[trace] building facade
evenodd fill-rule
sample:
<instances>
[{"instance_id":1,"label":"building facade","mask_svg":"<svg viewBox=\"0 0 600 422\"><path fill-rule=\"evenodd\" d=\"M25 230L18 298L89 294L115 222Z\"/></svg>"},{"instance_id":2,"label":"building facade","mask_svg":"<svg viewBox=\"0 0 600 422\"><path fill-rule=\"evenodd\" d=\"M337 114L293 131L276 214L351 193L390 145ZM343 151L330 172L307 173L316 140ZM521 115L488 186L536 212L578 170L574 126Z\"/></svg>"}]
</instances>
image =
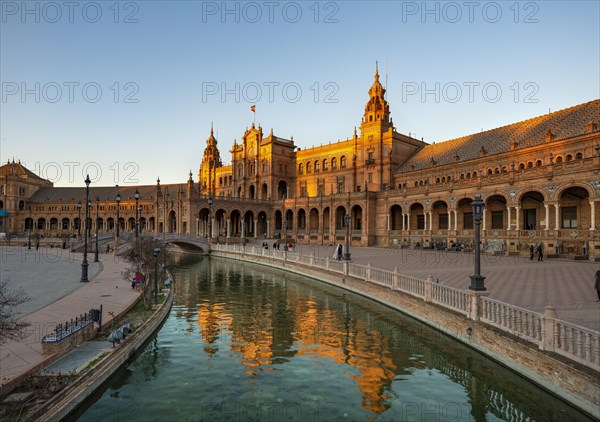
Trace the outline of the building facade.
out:
<instances>
[{"instance_id":1,"label":"building facade","mask_svg":"<svg viewBox=\"0 0 600 422\"><path fill-rule=\"evenodd\" d=\"M125 233L135 229L136 202L141 233L178 233L183 235L209 237L214 242L234 242L244 238L291 239L296 242L329 245L343 242L348 232L351 244L417 248L447 248L452 242L472 247L474 234L471 201L480 194L485 204L481 235L483 250L492 253L527 253L531 244L542 244L547 254L560 254L600 260L600 99L495 129L443 142L428 144L396 131L377 70L362 120L350 139L302 150L294 146L294 140L263 133L262 127L253 124L230 149L231 164L225 166L212 130L206 142L196 182L191 171L186 183L129 187L91 187L92 225L102 233L113 233L118 225ZM85 188L58 188L13 161L0 167L0 202L2 231L21 233L33 230L52 236L76 236L82 220L79 201L85 202ZM116 201L117 193L122 197L118 207ZM135 190L141 195L135 202Z\"/></svg>"}]
</instances>

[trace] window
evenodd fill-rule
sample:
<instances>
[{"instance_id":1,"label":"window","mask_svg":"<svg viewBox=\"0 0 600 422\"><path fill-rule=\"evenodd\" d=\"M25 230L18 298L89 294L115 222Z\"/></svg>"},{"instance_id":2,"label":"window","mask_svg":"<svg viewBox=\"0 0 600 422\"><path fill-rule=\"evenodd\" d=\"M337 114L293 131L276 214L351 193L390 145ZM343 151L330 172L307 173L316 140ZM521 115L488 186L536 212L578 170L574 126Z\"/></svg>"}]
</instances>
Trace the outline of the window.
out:
<instances>
[{"instance_id":1,"label":"window","mask_svg":"<svg viewBox=\"0 0 600 422\"><path fill-rule=\"evenodd\" d=\"M472 212L467 212L463 213L463 229L473 229L473 217Z\"/></svg>"},{"instance_id":2,"label":"window","mask_svg":"<svg viewBox=\"0 0 600 422\"><path fill-rule=\"evenodd\" d=\"M573 155L569 154L566 156L566 160L567 162L572 160L572 156Z\"/></svg>"},{"instance_id":3,"label":"window","mask_svg":"<svg viewBox=\"0 0 600 422\"><path fill-rule=\"evenodd\" d=\"M503 223L503 211L492 211L491 214L491 228L494 229L502 229L504 228Z\"/></svg>"},{"instance_id":4,"label":"window","mask_svg":"<svg viewBox=\"0 0 600 422\"><path fill-rule=\"evenodd\" d=\"M323 161L323 171L328 171L328 161L329 160L325 159Z\"/></svg>"},{"instance_id":5,"label":"window","mask_svg":"<svg viewBox=\"0 0 600 422\"><path fill-rule=\"evenodd\" d=\"M314 169L315 173L318 173L320 170L320 163L319 161L315 161L314 164Z\"/></svg>"},{"instance_id":6,"label":"window","mask_svg":"<svg viewBox=\"0 0 600 422\"><path fill-rule=\"evenodd\" d=\"M577 207L573 206L571 207L564 207L561 209L562 213L562 228L577 228Z\"/></svg>"},{"instance_id":7,"label":"window","mask_svg":"<svg viewBox=\"0 0 600 422\"><path fill-rule=\"evenodd\" d=\"M337 168L337 158L332 158L331 162L331 166L332 170L336 170Z\"/></svg>"},{"instance_id":8,"label":"window","mask_svg":"<svg viewBox=\"0 0 600 422\"><path fill-rule=\"evenodd\" d=\"M368 182L371 183L373 182L373 175L372 173L368 173Z\"/></svg>"},{"instance_id":9,"label":"window","mask_svg":"<svg viewBox=\"0 0 600 422\"><path fill-rule=\"evenodd\" d=\"M344 193L345 189L345 185L344 176L341 176L337 178L337 194Z\"/></svg>"},{"instance_id":10,"label":"window","mask_svg":"<svg viewBox=\"0 0 600 422\"><path fill-rule=\"evenodd\" d=\"M345 169L346 167L346 157L344 156L343 155L340 159L340 167L341 169Z\"/></svg>"},{"instance_id":11,"label":"window","mask_svg":"<svg viewBox=\"0 0 600 422\"><path fill-rule=\"evenodd\" d=\"M443 230L447 230L448 228L448 214L446 213L442 213L444 214L439 214L438 219L439 229Z\"/></svg>"},{"instance_id":12,"label":"window","mask_svg":"<svg viewBox=\"0 0 600 422\"><path fill-rule=\"evenodd\" d=\"M298 167L298 174L301 175L303 174L303 164L299 164Z\"/></svg>"},{"instance_id":13,"label":"window","mask_svg":"<svg viewBox=\"0 0 600 422\"><path fill-rule=\"evenodd\" d=\"M419 230L423 230L425 227L425 218L424 214L421 214L417 215L417 229Z\"/></svg>"},{"instance_id":14,"label":"window","mask_svg":"<svg viewBox=\"0 0 600 422\"><path fill-rule=\"evenodd\" d=\"M525 165L524 163L520 163L519 166L519 170L523 170L525 169Z\"/></svg>"},{"instance_id":15,"label":"window","mask_svg":"<svg viewBox=\"0 0 600 422\"><path fill-rule=\"evenodd\" d=\"M310 162L307 162L306 165L306 173L309 174L310 174L312 170L312 166Z\"/></svg>"},{"instance_id":16,"label":"window","mask_svg":"<svg viewBox=\"0 0 600 422\"><path fill-rule=\"evenodd\" d=\"M577 159L578 160L583 158L583 154L580 152L576 154L575 159Z\"/></svg>"},{"instance_id":17,"label":"window","mask_svg":"<svg viewBox=\"0 0 600 422\"><path fill-rule=\"evenodd\" d=\"M562 156L558 156L556 159L556 163L562 163L563 161L563 160Z\"/></svg>"}]
</instances>

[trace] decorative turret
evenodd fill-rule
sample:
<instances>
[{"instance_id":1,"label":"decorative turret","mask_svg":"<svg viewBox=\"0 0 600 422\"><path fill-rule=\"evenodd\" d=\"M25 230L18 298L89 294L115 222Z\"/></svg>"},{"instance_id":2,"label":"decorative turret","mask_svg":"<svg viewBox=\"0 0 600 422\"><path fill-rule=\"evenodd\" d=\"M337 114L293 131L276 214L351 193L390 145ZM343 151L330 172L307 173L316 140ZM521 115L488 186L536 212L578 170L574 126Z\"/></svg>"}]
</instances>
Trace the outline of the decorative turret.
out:
<instances>
[{"instance_id":1,"label":"decorative turret","mask_svg":"<svg viewBox=\"0 0 600 422\"><path fill-rule=\"evenodd\" d=\"M369 90L369 100L365 107L365 110L362 123L366 124L380 121L389 124L390 122L390 117L389 106L385 98L385 89L381 84L379 80L378 66L376 63L376 70L374 78L375 79L373 84Z\"/></svg>"},{"instance_id":2,"label":"decorative turret","mask_svg":"<svg viewBox=\"0 0 600 422\"><path fill-rule=\"evenodd\" d=\"M211 123L210 135L206 141L207 145L204 151L203 158L198 175L199 182L198 186L201 193L210 194L214 189L214 175L215 169L222 166L222 162L220 157L220 153L217 147L217 140L214 136L213 128Z\"/></svg>"}]
</instances>

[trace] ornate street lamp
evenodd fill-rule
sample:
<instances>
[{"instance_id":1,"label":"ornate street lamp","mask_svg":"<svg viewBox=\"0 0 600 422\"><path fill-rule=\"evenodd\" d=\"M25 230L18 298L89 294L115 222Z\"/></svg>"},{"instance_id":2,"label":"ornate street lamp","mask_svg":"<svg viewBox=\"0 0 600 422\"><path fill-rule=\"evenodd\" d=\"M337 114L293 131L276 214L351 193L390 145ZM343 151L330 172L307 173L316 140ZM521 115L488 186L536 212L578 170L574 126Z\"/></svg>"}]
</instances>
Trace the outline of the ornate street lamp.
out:
<instances>
[{"instance_id":1,"label":"ornate street lamp","mask_svg":"<svg viewBox=\"0 0 600 422\"><path fill-rule=\"evenodd\" d=\"M158 258L160 254L161 250L161 249L157 247L158 248L154 248L153 253L155 260L155 265L154 286L154 303L157 304L158 297L157 293L158 285Z\"/></svg>"},{"instance_id":2,"label":"ornate street lamp","mask_svg":"<svg viewBox=\"0 0 600 422\"><path fill-rule=\"evenodd\" d=\"M83 260L81 265L82 269L81 276L81 282L88 282L88 272L87 249L87 243L88 231L85 227L84 234L84 249ZM85 216L86 220L86 224L88 224L88 214L89 208L87 205L89 201L89 186L91 182L88 174L85 179L86 189L86 211ZM81 204L77 205L80 206Z\"/></svg>"},{"instance_id":3,"label":"ornate street lamp","mask_svg":"<svg viewBox=\"0 0 600 422\"><path fill-rule=\"evenodd\" d=\"M30 206L29 208L29 224L28 243L28 249L31 249L31 235L33 224L32 215L32 211Z\"/></svg>"},{"instance_id":4,"label":"ornate street lamp","mask_svg":"<svg viewBox=\"0 0 600 422\"><path fill-rule=\"evenodd\" d=\"M88 199L87 204L87 213L88 217L86 220L86 225L85 227L88 233L87 234L88 240L91 239L91 232L92 224L91 226L92 218L91 216L92 212L92 201Z\"/></svg>"},{"instance_id":5,"label":"ornate street lamp","mask_svg":"<svg viewBox=\"0 0 600 422\"><path fill-rule=\"evenodd\" d=\"M213 201L211 196L209 196L208 199L209 210L208 221L208 236L207 236L209 239L212 238L212 220L211 222L212 216L212 205Z\"/></svg>"},{"instance_id":6,"label":"ornate street lamp","mask_svg":"<svg viewBox=\"0 0 600 422\"><path fill-rule=\"evenodd\" d=\"M287 218L286 219L284 222L284 251L288 251L287 235L288 223L289 225Z\"/></svg>"},{"instance_id":7,"label":"ornate street lamp","mask_svg":"<svg viewBox=\"0 0 600 422\"><path fill-rule=\"evenodd\" d=\"M99 205L100 199L98 195L96 198L96 220L95 241L94 262L99 262L99 241L98 237L99 233L98 229L99 217Z\"/></svg>"},{"instance_id":8,"label":"ornate street lamp","mask_svg":"<svg viewBox=\"0 0 600 422\"><path fill-rule=\"evenodd\" d=\"M140 195L137 189L136 190L134 195L135 201L135 236L137 239L138 235L138 202L140 198Z\"/></svg>"},{"instance_id":9,"label":"ornate street lamp","mask_svg":"<svg viewBox=\"0 0 600 422\"><path fill-rule=\"evenodd\" d=\"M81 233L80 234L81 224L81 211L82 205L81 201L78 201L77 207L78 209L78 215L77 234L77 238L79 241L80 237Z\"/></svg>"},{"instance_id":10,"label":"ornate street lamp","mask_svg":"<svg viewBox=\"0 0 600 422\"><path fill-rule=\"evenodd\" d=\"M480 226L483 215L484 205L480 195L477 195L471 204L472 208L473 221L475 225L475 232L474 251L475 255L474 264L474 275L470 276L471 282L469 289L476 291L486 291L484 284L485 277L481 276L480 271Z\"/></svg>"},{"instance_id":11,"label":"ornate street lamp","mask_svg":"<svg viewBox=\"0 0 600 422\"><path fill-rule=\"evenodd\" d=\"M350 226L350 216L347 212L343 217L346 230L346 244L344 256L344 259L348 261L351 260L351 255L349 249Z\"/></svg>"},{"instance_id":12,"label":"ornate street lamp","mask_svg":"<svg viewBox=\"0 0 600 422\"><path fill-rule=\"evenodd\" d=\"M117 206L117 210L116 219L117 217L116 226L116 238L120 237L119 236L119 214L121 197L119 193L118 192L115 199L116 201Z\"/></svg>"}]
</instances>

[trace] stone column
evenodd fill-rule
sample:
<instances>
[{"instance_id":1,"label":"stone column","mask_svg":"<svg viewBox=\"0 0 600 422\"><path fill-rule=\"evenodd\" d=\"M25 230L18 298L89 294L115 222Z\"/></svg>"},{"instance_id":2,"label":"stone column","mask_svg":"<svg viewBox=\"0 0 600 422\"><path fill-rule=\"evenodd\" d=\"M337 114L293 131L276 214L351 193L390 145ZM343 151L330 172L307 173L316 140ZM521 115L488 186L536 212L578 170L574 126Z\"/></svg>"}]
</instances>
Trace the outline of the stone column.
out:
<instances>
[{"instance_id":1,"label":"stone column","mask_svg":"<svg viewBox=\"0 0 600 422\"><path fill-rule=\"evenodd\" d=\"M591 222L590 226L590 230L593 231L596 229L595 226L595 201L590 199L591 212L590 216Z\"/></svg>"},{"instance_id":2,"label":"stone column","mask_svg":"<svg viewBox=\"0 0 600 422\"><path fill-rule=\"evenodd\" d=\"M484 206L482 216L481 230L484 231L486 230L486 223L487 217L486 219L487 211L487 210Z\"/></svg>"},{"instance_id":3,"label":"stone column","mask_svg":"<svg viewBox=\"0 0 600 422\"><path fill-rule=\"evenodd\" d=\"M546 307L542 317L542 340L540 346L542 350L550 351L554 352L555 325L555 321L557 314L554 306L550 302Z\"/></svg>"},{"instance_id":4,"label":"stone column","mask_svg":"<svg viewBox=\"0 0 600 422\"><path fill-rule=\"evenodd\" d=\"M215 218L212 218L211 221L211 232L210 237L213 238L218 237L218 229Z\"/></svg>"},{"instance_id":5,"label":"stone column","mask_svg":"<svg viewBox=\"0 0 600 422\"><path fill-rule=\"evenodd\" d=\"M557 231L559 230L560 226L560 206L559 202L554 204L555 208L555 225L554 229Z\"/></svg>"},{"instance_id":6,"label":"stone column","mask_svg":"<svg viewBox=\"0 0 600 422\"><path fill-rule=\"evenodd\" d=\"M407 214L407 230L410 230L411 228L410 220L411 216L410 212L408 213Z\"/></svg>"},{"instance_id":7,"label":"stone column","mask_svg":"<svg viewBox=\"0 0 600 422\"><path fill-rule=\"evenodd\" d=\"M520 228L520 211L521 207L520 206L516 206L515 208L516 214L516 230L518 231Z\"/></svg>"},{"instance_id":8,"label":"stone column","mask_svg":"<svg viewBox=\"0 0 600 422\"><path fill-rule=\"evenodd\" d=\"M544 204L545 210L545 229L543 230L549 230L549 204Z\"/></svg>"},{"instance_id":9,"label":"stone column","mask_svg":"<svg viewBox=\"0 0 600 422\"><path fill-rule=\"evenodd\" d=\"M511 211L512 207L511 206L507 206L507 220L508 218L507 226L507 230L511 230L511 219L512 221Z\"/></svg>"},{"instance_id":10,"label":"stone column","mask_svg":"<svg viewBox=\"0 0 600 422\"><path fill-rule=\"evenodd\" d=\"M432 225L433 219L433 212L430 211L429 214L429 230L432 231L433 229L433 223Z\"/></svg>"},{"instance_id":11,"label":"stone column","mask_svg":"<svg viewBox=\"0 0 600 422\"><path fill-rule=\"evenodd\" d=\"M232 220L228 219L226 221L226 237L229 238L231 237L231 221Z\"/></svg>"},{"instance_id":12,"label":"stone column","mask_svg":"<svg viewBox=\"0 0 600 422\"><path fill-rule=\"evenodd\" d=\"M404 232L406 225L405 226L406 219L406 214L404 213L400 214L402 215L402 229Z\"/></svg>"},{"instance_id":13,"label":"stone column","mask_svg":"<svg viewBox=\"0 0 600 422\"><path fill-rule=\"evenodd\" d=\"M270 219L266 219L266 229L267 237L273 237L271 236L270 225Z\"/></svg>"},{"instance_id":14,"label":"stone column","mask_svg":"<svg viewBox=\"0 0 600 422\"><path fill-rule=\"evenodd\" d=\"M386 213L387 223L387 229L389 232L390 228L390 217L389 212L387 215Z\"/></svg>"},{"instance_id":15,"label":"stone column","mask_svg":"<svg viewBox=\"0 0 600 422\"><path fill-rule=\"evenodd\" d=\"M458 229L458 210L454 210L454 230L457 231Z\"/></svg>"}]
</instances>

